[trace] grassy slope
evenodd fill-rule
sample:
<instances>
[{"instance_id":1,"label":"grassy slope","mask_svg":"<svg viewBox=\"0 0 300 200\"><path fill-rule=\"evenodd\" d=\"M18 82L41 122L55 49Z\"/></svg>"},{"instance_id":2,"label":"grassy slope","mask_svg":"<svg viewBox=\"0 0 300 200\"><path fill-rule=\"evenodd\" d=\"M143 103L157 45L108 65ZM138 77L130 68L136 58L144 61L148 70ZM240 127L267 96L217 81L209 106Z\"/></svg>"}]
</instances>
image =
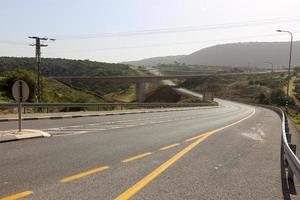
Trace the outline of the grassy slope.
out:
<instances>
[{"instance_id":1,"label":"grassy slope","mask_svg":"<svg viewBox=\"0 0 300 200\"><path fill-rule=\"evenodd\" d=\"M48 102L53 102L51 103L58 102L89 102L91 103L104 102L103 100L93 95L86 92L76 90L64 84L54 80L49 80L47 84L47 88L46 92L48 93L47 98L48 98ZM0 91L0 102L3 103L14 102L14 100L10 99L6 96L5 95L3 91ZM4 79L0 78L0 81Z\"/></svg>"},{"instance_id":2,"label":"grassy slope","mask_svg":"<svg viewBox=\"0 0 300 200\"><path fill-rule=\"evenodd\" d=\"M92 94L87 93L87 92L76 90L60 82L53 80L48 80L48 85L47 90L49 102L72 102L91 103L99 103L104 102L103 100L99 98Z\"/></svg>"},{"instance_id":3,"label":"grassy slope","mask_svg":"<svg viewBox=\"0 0 300 200\"><path fill-rule=\"evenodd\" d=\"M131 68L127 65L115 63L108 63L98 62L86 60L77 60L54 58L43 58L42 63L42 69L44 77L51 76L118 76L133 75L137 75L137 71ZM90 91L96 93L101 96L112 92L117 92L128 89L131 85L130 83L126 83L107 81L100 81L95 84L95 81L84 81L73 80L71 85L75 87L81 89L79 90ZM25 70L34 71L35 63L34 58L16 57L0 57L0 72L7 72L15 70L19 68Z\"/></svg>"},{"instance_id":4,"label":"grassy slope","mask_svg":"<svg viewBox=\"0 0 300 200\"><path fill-rule=\"evenodd\" d=\"M125 90L123 90L119 92L114 92L107 94L103 96L104 99L110 102L127 102L127 103L131 102L135 100L135 88L132 84L132 86Z\"/></svg>"},{"instance_id":5,"label":"grassy slope","mask_svg":"<svg viewBox=\"0 0 300 200\"><path fill-rule=\"evenodd\" d=\"M295 81L299 80L300 79L295 76L292 76L290 82L289 95L294 99L296 106L296 107L300 108L300 102L298 98L296 96L295 85ZM298 111L298 109L289 109L288 113L290 118L294 123L295 127L300 131L300 115ZM286 90L286 87L285 88Z\"/></svg>"}]
</instances>

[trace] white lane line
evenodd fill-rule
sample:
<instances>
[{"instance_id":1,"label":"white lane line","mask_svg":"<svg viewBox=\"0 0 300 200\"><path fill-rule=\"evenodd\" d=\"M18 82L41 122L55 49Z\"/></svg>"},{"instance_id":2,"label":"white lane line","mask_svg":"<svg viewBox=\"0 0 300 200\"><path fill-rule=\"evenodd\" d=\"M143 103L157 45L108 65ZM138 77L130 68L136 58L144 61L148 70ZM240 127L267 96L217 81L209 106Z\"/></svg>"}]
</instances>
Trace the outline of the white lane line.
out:
<instances>
[{"instance_id":1,"label":"white lane line","mask_svg":"<svg viewBox=\"0 0 300 200\"><path fill-rule=\"evenodd\" d=\"M131 119L127 120L123 120L108 122L104 122L96 123L86 124L86 125L91 126L101 125L110 124L120 123L127 122L137 121L146 120L157 119L168 118L171 116L167 116L168 115L164 116L152 117L147 118ZM44 129L42 130L58 130L71 127L77 127L75 126L65 126L63 127L58 127L54 128ZM195 114L195 116L198 116L194 118L196 118L202 116L200 112L199 114ZM79 126L81 127L86 126L84 125ZM175 119L178 120L178 119L179 118ZM174 120L169 120L172 121ZM165 122L164 120L163 122ZM160 121L159 123L161 123Z\"/></svg>"},{"instance_id":2,"label":"white lane line","mask_svg":"<svg viewBox=\"0 0 300 200\"><path fill-rule=\"evenodd\" d=\"M99 129L65 129L59 131L64 132L79 131L97 131L108 130L106 129L101 128Z\"/></svg>"},{"instance_id":3,"label":"white lane line","mask_svg":"<svg viewBox=\"0 0 300 200\"><path fill-rule=\"evenodd\" d=\"M156 121L146 123L132 124L125 124L121 126L118 126L108 127L104 129L70 129L67 127L57 128L47 129L47 131L54 132L64 132L77 131L76 135L81 133L78 131L87 131L91 132L100 131L116 129L126 128L128 127L141 126L151 124L158 124L163 123L176 121L189 119L191 118L179 118L181 119L167 120ZM77 127L75 126L68 126L71 127ZM82 126L77 126L80 127L84 127ZM127 121L131 121L133 120L129 120ZM75 134L70 134L73 135ZM196 116L195 118L197 118ZM67 135L66 133L65 135Z\"/></svg>"},{"instance_id":4,"label":"white lane line","mask_svg":"<svg viewBox=\"0 0 300 200\"><path fill-rule=\"evenodd\" d=\"M99 129L68 129L66 128L73 127L75 126L62 127L58 128L45 129L45 130L52 131L57 133L57 135L52 135L55 136L66 136L82 134L95 132L98 131L103 131L115 129L127 128L130 127L147 125L152 124L159 124L169 122L173 122L183 120L195 119L201 117L202 115L197 114L193 116L195 117L185 117L173 119L156 121L150 121L146 123L132 124L120 124L123 126L118 126L110 127ZM140 119L122 120L122 122L138 121L142 120L153 119L162 118L166 118L163 116L159 117L147 118ZM121 120L113 122L104 122L104 123L115 124L116 122L120 122ZM98 123L90 124L91 125L104 125L102 121L102 123ZM73 133L68 133L71 131L77 131ZM79 127L83 127L83 125L82 125ZM67 132L65 135L64 132ZM165 117L169 117L171 116L167 116ZM59 132L60 130L60 134Z\"/></svg>"},{"instance_id":5,"label":"white lane line","mask_svg":"<svg viewBox=\"0 0 300 200\"><path fill-rule=\"evenodd\" d=\"M114 126L116 127L111 127L111 129L117 129L124 128L126 127Z\"/></svg>"},{"instance_id":6,"label":"white lane line","mask_svg":"<svg viewBox=\"0 0 300 200\"><path fill-rule=\"evenodd\" d=\"M133 127L138 125L132 124L127 124L129 125L125 125L125 127Z\"/></svg>"},{"instance_id":7,"label":"white lane line","mask_svg":"<svg viewBox=\"0 0 300 200\"><path fill-rule=\"evenodd\" d=\"M60 137L69 136L83 134L88 133L90 132L84 131L80 131L82 132L77 132L64 134L64 133L57 135L53 135L53 137Z\"/></svg>"}]
</instances>

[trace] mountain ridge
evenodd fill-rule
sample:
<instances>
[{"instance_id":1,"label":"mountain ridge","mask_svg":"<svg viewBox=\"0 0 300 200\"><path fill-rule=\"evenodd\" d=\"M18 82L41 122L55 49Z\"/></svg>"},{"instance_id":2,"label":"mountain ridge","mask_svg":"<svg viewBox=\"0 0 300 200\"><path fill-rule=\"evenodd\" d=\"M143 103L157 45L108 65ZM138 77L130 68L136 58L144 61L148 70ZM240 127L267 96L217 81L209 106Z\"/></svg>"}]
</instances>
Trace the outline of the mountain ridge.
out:
<instances>
[{"instance_id":1,"label":"mountain ridge","mask_svg":"<svg viewBox=\"0 0 300 200\"><path fill-rule=\"evenodd\" d=\"M275 67L282 67L288 65L289 48L290 42L241 42L239 43L231 43L215 45L210 47L204 48L190 54L186 55L159 57L148 58L136 61L123 62L123 63L138 66L156 66L160 64L171 64L175 62L184 63L190 65L224 66L239 67L248 67L249 64L252 67L265 67L267 66L266 62L272 62ZM300 41L293 41L293 54L292 65L296 65L300 64L300 56L296 56L300 54Z\"/></svg>"}]
</instances>

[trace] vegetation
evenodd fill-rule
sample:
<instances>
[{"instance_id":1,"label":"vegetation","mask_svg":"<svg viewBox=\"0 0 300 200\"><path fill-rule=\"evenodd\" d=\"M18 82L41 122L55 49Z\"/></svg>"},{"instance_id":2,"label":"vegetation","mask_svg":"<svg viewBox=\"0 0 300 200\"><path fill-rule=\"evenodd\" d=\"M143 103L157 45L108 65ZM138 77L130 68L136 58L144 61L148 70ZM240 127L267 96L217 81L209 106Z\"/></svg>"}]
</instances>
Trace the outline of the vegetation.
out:
<instances>
[{"instance_id":1,"label":"vegetation","mask_svg":"<svg viewBox=\"0 0 300 200\"><path fill-rule=\"evenodd\" d=\"M3 90L2 94L4 99L11 100L13 99L12 92L11 92L13 84L18 80L23 80L28 84L29 88L30 91L34 91L35 82L34 75L33 73L28 71L23 70L21 71L11 71L3 73L1 73L0 88L2 92ZM27 101L32 102L34 101L34 93L30 92L29 100Z\"/></svg>"},{"instance_id":2,"label":"vegetation","mask_svg":"<svg viewBox=\"0 0 300 200\"><path fill-rule=\"evenodd\" d=\"M99 98L92 94L85 92L76 90L60 82L53 80L48 79L44 78L43 81L43 98L42 96L43 102L72 102L90 103L103 102L103 100ZM29 85L30 91L34 91L35 80L33 72L25 70L18 71L14 71L4 72L0 74L1 77L0 82L0 90L4 92L0 92L0 101L5 102L10 102L14 101L12 96L11 91L12 86L16 80L23 80ZM34 93L30 92L29 102L34 102Z\"/></svg>"},{"instance_id":3,"label":"vegetation","mask_svg":"<svg viewBox=\"0 0 300 200\"><path fill-rule=\"evenodd\" d=\"M300 76L297 74L300 73L300 67L295 67L294 70L294 75L296 75L291 78L290 87L289 95L294 99L295 105L294 105L288 109L288 113L293 122L295 123L299 131L300 129Z\"/></svg>"},{"instance_id":4,"label":"vegetation","mask_svg":"<svg viewBox=\"0 0 300 200\"><path fill-rule=\"evenodd\" d=\"M206 74L211 73L209 74L216 73L233 72L241 72L243 71L237 68L227 67L214 66L194 65L187 65L183 63L180 63L175 61L173 64L160 64L156 67L162 74L169 75L175 75L177 74L184 75L201 74L201 73Z\"/></svg>"},{"instance_id":5,"label":"vegetation","mask_svg":"<svg viewBox=\"0 0 300 200\"><path fill-rule=\"evenodd\" d=\"M42 66L42 74L47 77L48 76L111 76L134 75L138 73L134 70L127 65L121 64L113 64L100 62L96 62L87 60L75 60L55 58L43 58L41 66ZM130 83L111 82L107 81L98 82L96 85L94 81L73 81L70 83L66 83L73 87L82 90L86 91L90 91L99 95L103 95L108 93L121 91L130 87ZM0 72L7 72L16 70L20 70L35 71L35 62L34 58L0 57Z\"/></svg>"},{"instance_id":6,"label":"vegetation","mask_svg":"<svg viewBox=\"0 0 300 200\"><path fill-rule=\"evenodd\" d=\"M281 106L285 106L285 94L283 89L287 80L287 75L283 74L275 74L249 75L245 75L221 77L217 77L213 76L200 78L196 80L194 79L188 80L182 83L181 86L200 92L208 91L212 91L217 97L249 103L272 104ZM294 103L293 99L289 99L290 105L293 105Z\"/></svg>"},{"instance_id":7,"label":"vegetation","mask_svg":"<svg viewBox=\"0 0 300 200\"><path fill-rule=\"evenodd\" d=\"M110 93L103 96L104 99L109 102L127 102L127 103L135 101L135 88L136 87L132 86L127 89L117 92Z\"/></svg>"}]
</instances>

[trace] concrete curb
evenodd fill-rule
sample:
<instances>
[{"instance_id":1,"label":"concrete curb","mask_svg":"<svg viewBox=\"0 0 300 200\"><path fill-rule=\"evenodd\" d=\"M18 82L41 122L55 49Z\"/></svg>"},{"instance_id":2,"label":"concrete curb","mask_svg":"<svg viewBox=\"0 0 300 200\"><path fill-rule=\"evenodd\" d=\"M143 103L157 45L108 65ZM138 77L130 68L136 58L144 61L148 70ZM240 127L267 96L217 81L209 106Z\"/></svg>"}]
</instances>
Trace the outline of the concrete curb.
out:
<instances>
[{"instance_id":1,"label":"concrete curb","mask_svg":"<svg viewBox=\"0 0 300 200\"><path fill-rule=\"evenodd\" d=\"M22 131L26 133L23 134L17 134L19 135L13 134L9 134L4 136L0 136L0 143L15 141L20 140L30 139L35 138L48 137L52 136L50 134L43 131L38 130L34 130L26 129ZM16 130L12 130L11 132L16 132Z\"/></svg>"},{"instance_id":2,"label":"concrete curb","mask_svg":"<svg viewBox=\"0 0 300 200\"><path fill-rule=\"evenodd\" d=\"M90 117L108 116L117 115L133 114L150 113L165 112L180 111L191 110L204 109L208 109L217 108L221 106L204 106L202 107L185 108L171 109L155 110L151 110L145 111L147 110L140 111L128 112L108 113L90 114L71 115L55 116L48 116L30 117L24 117L23 120L37 120L54 119L52 120L71 118ZM0 122L5 122L16 121L19 119L16 117L12 117L14 118L0 118Z\"/></svg>"}]
</instances>

